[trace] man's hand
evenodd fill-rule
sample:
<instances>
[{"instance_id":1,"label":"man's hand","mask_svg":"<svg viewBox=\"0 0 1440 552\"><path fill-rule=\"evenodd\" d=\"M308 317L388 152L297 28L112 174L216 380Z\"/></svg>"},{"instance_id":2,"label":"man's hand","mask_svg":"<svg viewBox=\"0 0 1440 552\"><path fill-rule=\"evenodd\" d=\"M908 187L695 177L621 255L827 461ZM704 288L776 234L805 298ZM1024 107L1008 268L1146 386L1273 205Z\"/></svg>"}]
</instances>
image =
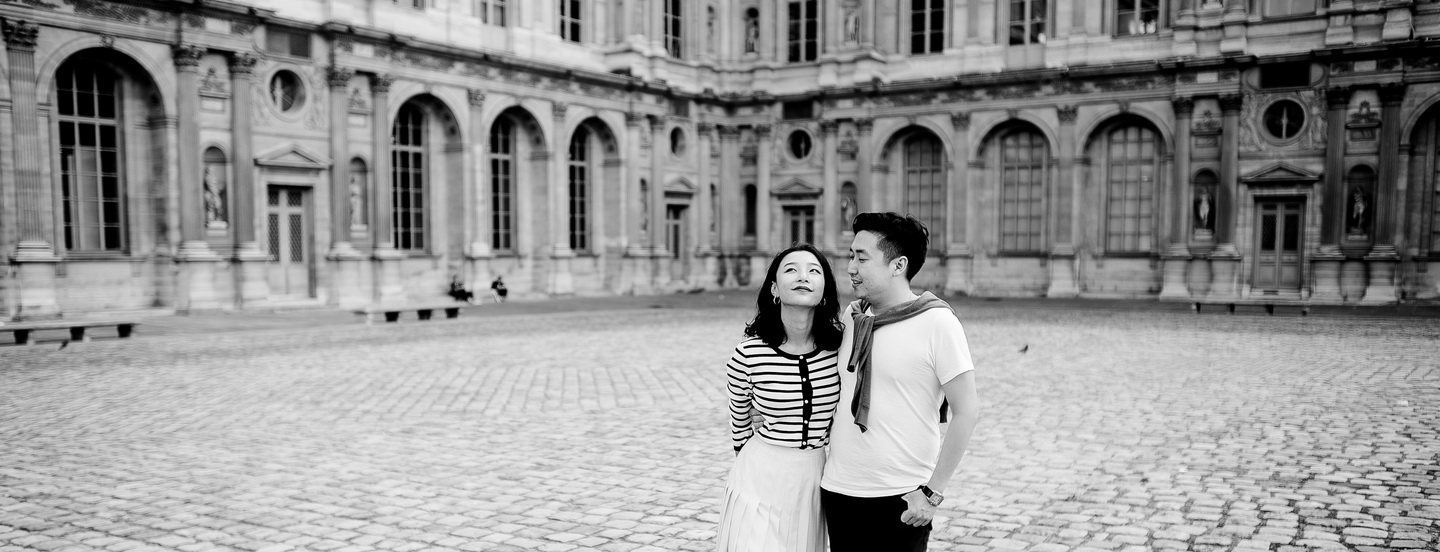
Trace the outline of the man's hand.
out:
<instances>
[{"instance_id":1,"label":"man's hand","mask_svg":"<svg viewBox=\"0 0 1440 552\"><path fill-rule=\"evenodd\" d=\"M917 489L901 496L907 502L907 508L901 515L900 520L905 524L917 527L924 526L932 522L936 508L930 505L922 490Z\"/></svg>"}]
</instances>

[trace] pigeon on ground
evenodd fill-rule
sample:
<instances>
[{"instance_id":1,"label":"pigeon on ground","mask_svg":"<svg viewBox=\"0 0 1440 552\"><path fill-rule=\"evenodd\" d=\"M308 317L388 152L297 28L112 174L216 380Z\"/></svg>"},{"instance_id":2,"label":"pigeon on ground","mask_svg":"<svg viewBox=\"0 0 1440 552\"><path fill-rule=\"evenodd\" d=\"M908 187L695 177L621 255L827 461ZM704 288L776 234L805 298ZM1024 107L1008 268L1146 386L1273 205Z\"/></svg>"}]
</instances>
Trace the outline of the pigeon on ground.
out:
<instances>
[{"instance_id":1,"label":"pigeon on ground","mask_svg":"<svg viewBox=\"0 0 1440 552\"><path fill-rule=\"evenodd\" d=\"M1024 354L1028 352L1029 346L1030 345L1026 344L1019 350L1019 353Z\"/></svg>"}]
</instances>

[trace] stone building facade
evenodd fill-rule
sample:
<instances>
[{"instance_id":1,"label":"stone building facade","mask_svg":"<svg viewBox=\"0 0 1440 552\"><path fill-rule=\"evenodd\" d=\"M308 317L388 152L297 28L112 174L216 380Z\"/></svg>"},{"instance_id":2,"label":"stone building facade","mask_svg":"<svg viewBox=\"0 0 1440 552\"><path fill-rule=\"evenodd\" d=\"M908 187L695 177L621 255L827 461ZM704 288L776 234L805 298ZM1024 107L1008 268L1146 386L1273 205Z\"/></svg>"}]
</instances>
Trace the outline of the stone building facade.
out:
<instances>
[{"instance_id":1,"label":"stone building facade","mask_svg":"<svg viewBox=\"0 0 1440 552\"><path fill-rule=\"evenodd\" d=\"M795 241L812 241L843 263L854 213L888 209L915 214L932 230L931 256L917 286L955 293L1007 296L1271 299L1331 303L1426 301L1440 297L1440 48L1440 3L1420 0L804 0L308 0L206 1L8 0L0 4L6 51L0 65L0 319L155 308L182 310L441 299L453 277L479 289L501 275L515 294L619 294L754 286L769 255Z\"/></svg>"}]
</instances>

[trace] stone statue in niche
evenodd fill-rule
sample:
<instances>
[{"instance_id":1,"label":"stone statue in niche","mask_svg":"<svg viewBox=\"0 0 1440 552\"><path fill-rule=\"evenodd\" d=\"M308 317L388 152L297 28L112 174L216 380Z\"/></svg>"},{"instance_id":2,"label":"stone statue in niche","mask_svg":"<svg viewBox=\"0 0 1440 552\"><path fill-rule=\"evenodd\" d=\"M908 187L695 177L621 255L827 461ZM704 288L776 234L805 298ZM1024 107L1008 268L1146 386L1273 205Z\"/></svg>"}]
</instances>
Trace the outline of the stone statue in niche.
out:
<instances>
[{"instance_id":1,"label":"stone statue in niche","mask_svg":"<svg viewBox=\"0 0 1440 552\"><path fill-rule=\"evenodd\" d=\"M224 227L227 222L225 206L225 184L215 165L209 165L205 167L203 179L203 191L205 214L205 219L208 227Z\"/></svg>"},{"instance_id":2,"label":"stone statue in niche","mask_svg":"<svg viewBox=\"0 0 1440 552\"><path fill-rule=\"evenodd\" d=\"M841 226L842 232L850 230L856 214L857 206L853 191L848 190L842 193L840 206Z\"/></svg>"},{"instance_id":3,"label":"stone statue in niche","mask_svg":"<svg viewBox=\"0 0 1440 552\"><path fill-rule=\"evenodd\" d=\"M640 184L640 229L643 237L648 230L648 218L649 214L648 199L648 187L646 181L642 180Z\"/></svg>"},{"instance_id":4,"label":"stone statue in niche","mask_svg":"<svg viewBox=\"0 0 1440 552\"><path fill-rule=\"evenodd\" d=\"M350 208L350 222L352 226L362 226L365 224L364 191L360 175L351 173L348 188Z\"/></svg>"},{"instance_id":5,"label":"stone statue in niche","mask_svg":"<svg viewBox=\"0 0 1440 552\"><path fill-rule=\"evenodd\" d=\"M1209 187L1205 186L1201 186L1196 191L1194 219L1194 226L1197 233L1204 235L1208 235L1213 232L1214 226L1214 201L1212 193Z\"/></svg>"},{"instance_id":6,"label":"stone statue in niche","mask_svg":"<svg viewBox=\"0 0 1440 552\"><path fill-rule=\"evenodd\" d=\"M843 23L845 42L851 44L859 43L860 37L859 12L858 8L853 6L845 12Z\"/></svg>"},{"instance_id":7,"label":"stone statue in niche","mask_svg":"<svg viewBox=\"0 0 1440 552\"><path fill-rule=\"evenodd\" d=\"M757 53L760 35L759 31L758 18L752 14L745 19L745 30L744 53Z\"/></svg>"},{"instance_id":8,"label":"stone statue in niche","mask_svg":"<svg viewBox=\"0 0 1440 552\"><path fill-rule=\"evenodd\" d=\"M1347 219L1348 233L1353 236L1363 237L1368 235L1370 213L1368 209L1369 201L1368 195L1362 187L1354 187L1348 205L1349 215Z\"/></svg>"}]
</instances>

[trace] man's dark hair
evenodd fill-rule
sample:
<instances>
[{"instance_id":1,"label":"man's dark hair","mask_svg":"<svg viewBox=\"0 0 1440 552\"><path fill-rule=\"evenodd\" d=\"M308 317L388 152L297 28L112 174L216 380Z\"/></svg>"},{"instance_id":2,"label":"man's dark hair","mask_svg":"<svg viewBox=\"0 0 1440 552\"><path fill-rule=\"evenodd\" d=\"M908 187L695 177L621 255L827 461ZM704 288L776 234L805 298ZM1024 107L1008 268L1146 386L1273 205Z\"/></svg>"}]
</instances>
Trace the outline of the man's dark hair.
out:
<instances>
[{"instance_id":1,"label":"man's dark hair","mask_svg":"<svg viewBox=\"0 0 1440 552\"><path fill-rule=\"evenodd\" d=\"M903 255L907 260L907 280L912 279L924 265L926 252L929 245L928 229L917 219L912 216L903 216L893 212L872 212L858 214L853 221L852 232L870 231L878 236L878 247L884 254L887 263Z\"/></svg>"},{"instance_id":2,"label":"man's dark hair","mask_svg":"<svg viewBox=\"0 0 1440 552\"><path fill-rule=\"evenodd\" d=\"M817 348L824 350L836 350L841 346L842 328L839 318L840 305L838 299L837 283L828 258L812 245L803 242L778 253L771 262L765 279L760 288L757 300L757 315L746 327L744 335L748 337L758 337L768 345L777 348L785 342L787 334L781 316L781 308L771 291L772 284L777 281L780 265L784 258L792 253L801 251L811 253L818 261L822 268L824 287L821 304L814 308L811 326L811 336Z\"/></svg>"}]
</instances>

